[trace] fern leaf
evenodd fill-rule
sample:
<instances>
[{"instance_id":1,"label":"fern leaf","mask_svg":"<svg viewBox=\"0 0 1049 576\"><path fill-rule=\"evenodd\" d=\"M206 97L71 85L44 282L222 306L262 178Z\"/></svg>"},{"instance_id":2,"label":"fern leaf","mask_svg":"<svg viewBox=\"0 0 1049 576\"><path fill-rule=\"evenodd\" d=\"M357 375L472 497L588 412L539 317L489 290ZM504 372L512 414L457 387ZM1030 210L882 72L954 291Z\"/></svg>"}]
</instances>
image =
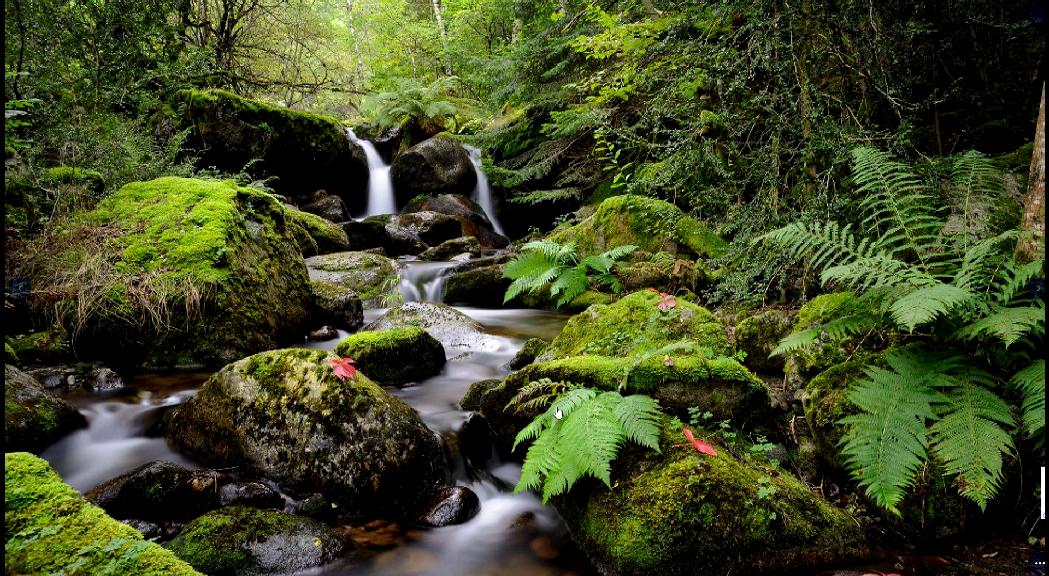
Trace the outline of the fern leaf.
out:
<instances>
[{"instance_id":1,"label":"fern leaf","mask_svg":"<svg viewBox=\"0 0 1049 576\"><path fill-rule=\"evenodd\" d=\"M1001 288L996 296L998 301L1004 304L1012 301L1020 291L1024 287L1033 279L1044 275L1044 257L1015 268L1011 262L1006 265L1006 276Z\"/></svg>"},{"instance_id":2,"label":"fern leaf","mask_svg":"<svg viewBox=\"0 0 1049 576\"><path fill-rule=\"evenodd\" d=\"M948 397L946 414L930 428L934 451L944 462L946 471L951 474L958 474L962 494L975 502L984 510L989 499L996 494L1002 478L1002 455L1009 452L1012 447L1012 440L1001 426L1014 424L1008 405L994 393L980 386L964 384L955 389Z\"/></svg>"},{"instance_id":3,"label":"fern leaf","mask_svg":"<svg viewBox=\"0 0 1049 576\"><path fill-rule=\"evenodd\" d=\"M1027 437L1040 436L1044 433L1045 423L1045 359L1035 361L1030 365L1014 374L1010 381L1011 386L1021 391L1022 397L1022 420Z\"/></svg>"},{"instance_id":4,"label":"fern leaf","mask_svg":"<svg viewBox=\"0 0 1049 576\"><path fill-rule=\"evenodd\" d=\"M627 438L638 444L660 452L659 443L660 432L663 416L657 401L645 395L632 395L621 398L613 410L613 414L620 424Z\"/></svg>"},{"instance_id":5,"label":"fern leaf","mask_svg":"<svg viewBox=\"0 0 1049 576\"><path fill-rule=\"evenodd\" d=\"M913 332L914 328L927 323L939 316L948 314L953 310L973 303L975 295L967 290L948 284L937 283L932 285L920 287L897 299L890 305L889 310L895 322L908 331Z\"/></svg>"},{"instance_id":6,"label":"fern leaf","mask_svg":"<svg viewBox=\"0 0 1049 576\"><path fill-rule=\"evenodd\" d=\"M538 489L553 472L561 467L561 456L559 439L562 423L555 420L552 426L536 439L534 443L529 447L519 481L514 490L515 493L528 489Z\"/></svg>"},{"instance_id":7,"label":"fern leaf","mask_svg":"<svg viewBox=\"0 0 1049 576\"><path fill-rule=\"evenodd\" d=\"M930 365L913 355L900 352L890 352L885 356L890 370L871 366L866 369L868 378L857 382L848 393L849 400L859 408L860 412L840 420L849 427L842 439L842 450L852 474L865 489L866 494L876 503L898 515L897 505L905 494L905 489L913 484L917 470L924 463L928 446L927 421L937 418L933 406L942 401L942 396L930 386L943 375L935 370L940 366Z\"/></svg>"},{"instance_id":8,"label":"fern leaf","mask_svg":"<svg viewBox=\"0 0 1049 576\"><path fill-rule=\"evenodd\" d=\"M639 248L635 245L626 244L614 247L603 253L602 256L613 261L618 261L634 252Z\"/></svg>"},{"instance_id":9,"label":"fern leaf","mask_svg":"<svg viewBox=\"0 0 1049 576\"><path fill-rule=\"evenodd\" d=\"M616 393L605 393L591 401L583 404L575 411L565 416L562 432L564 443L575 448L564 455L565 465L563 470L570 485L584 475L590 475L601 480L606 486L611 487L611 462L615 457L625 437L624 432L612 414L612 407L615 401L609 394L620 396Z\"/></svg>"},{"instance_id":10,"label":"fern leaf","mask_svg":"<svg viewBox=\"0 0 1049 576\"><path fill-rule=\"evenodd\" d=\"M999 338L1007 348L1028 334L1043 334L1045 317L1044 302L1036 301L1032 305L1003 308L993 308L990 314L971 323L956 332L955 337L965 339L977 338L981 336L993 336Z\"/></svg>"},{"instance_id":11,"label":"fern leaf","mask_svg":"<svg viewBox=\"0 0 1049 576\"><path fill-rule=\"evenodd\" d=\"M557 306L561 307L586 290L587 286L587 277L584 269L580 265L575 267L566 269L562 272L550 286L550 292L552 296L558 297Z\"/></svg>"}]
</instances>

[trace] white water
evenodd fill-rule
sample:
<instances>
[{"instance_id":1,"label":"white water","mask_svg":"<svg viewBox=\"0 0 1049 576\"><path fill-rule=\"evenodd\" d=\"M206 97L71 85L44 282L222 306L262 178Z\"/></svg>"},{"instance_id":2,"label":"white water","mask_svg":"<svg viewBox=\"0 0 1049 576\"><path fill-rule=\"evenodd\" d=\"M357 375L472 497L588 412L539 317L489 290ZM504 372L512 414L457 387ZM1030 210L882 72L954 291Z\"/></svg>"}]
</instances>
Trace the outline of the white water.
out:
<instances>
[{"instance_id":1,"label":"white water","mask_svg":"<svg viewBox=\"0 0 1049 576\"><path fill-rule=\"evenodd\" d=\"M481 159L481 150L475 147L466 145L464 147L468 153L477 175L477 183L473 192L470 198L480 205L491 222L495 231L500 234L506 236L495 214L494 206L490 186L486 176L482 170Z\"/></svg>"},{"instance_id":2,"label":"white water","mask_svg":"<svg viewBox=\"0 0 1049 576\"><path fill-rule=\"evenodd\" d=\"M396 214L397 212L390 170L391 166L385 163L372 142L357 137L351 129L347 128L347 134L351 141L361 146L365 153L369 170L368 191L367 205L364 217L385 214Z\"/></svg>"},{"instance_id":3,"label":"white water","mask_svg":"<svg viewBox=\"0 0 1049 576\"><path fill-rule=\"evenodd\" d=\"M398 288L405 302L443 302L443 284L445 279L444 272L459 262L417 262L411 261L404 263L404 267L400 273L400 280Z\"/></svg>"}]
</instances>

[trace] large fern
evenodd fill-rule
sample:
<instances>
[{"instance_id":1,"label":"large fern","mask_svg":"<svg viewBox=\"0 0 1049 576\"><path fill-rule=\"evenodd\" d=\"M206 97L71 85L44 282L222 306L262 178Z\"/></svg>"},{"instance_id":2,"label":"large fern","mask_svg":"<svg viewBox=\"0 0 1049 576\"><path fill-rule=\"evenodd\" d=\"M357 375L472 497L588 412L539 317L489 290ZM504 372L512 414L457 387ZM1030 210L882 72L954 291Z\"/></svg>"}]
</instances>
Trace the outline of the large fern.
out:
<instances>
[{"instance_id":1,"label":"large fern","mask_svg":"<svg viewBox=\"0 0 1049 576\"><path fill-rule=\"evenodd\" d=\"M617 246L601 254L593 255L580 259L574 243L560 244L549 239L525 243L520 254L505 264L503 271L504 276L513 280L504 296L504 304L527 290L532 293L547 290L555 298L557 307L563 306L588 289L591 285L608 286L616 293L621 291L620 283L612 272L613 265L637 249L634 245Z\"/></svg>"},{"instance_id":2,"label":"large fern","mask_svg":"<svg viewBox=\"0 0 1049 576\"><path fill-rule=\"evenodd\" d=\"M534 440L528 451L515 492L530 489L541 489L544 503L551 497L568 491L576 481L585 476L595 477L611 488L611 464L624 442L631 441L659 452L659 439L661 424L664 417L656 401L645 395L623 396L614 391L598 392L592 389L576 387L567 391L551 403L546 411L539 415L516 436L514 447L529 440Z\"/></svg>"},{"instance_id":3,"label":"large fern","mask_svg":"<svg viewBox=\"0 0 1049 576\"><path fill-rule=\"evenodd\" d=\"M849 468L872 500L894 512L931 451L957 479L961 493L983 508L999 489L1004 456L1014 451L1010 433L1017 427L1007 402L999 394L1000 384L1007 380L1022 394L1023 429L1031 437L1044 432L1044 361L1021 364L1025 350L1039 350L1044 344L1044 302L1023 292L1033 279L1043 276L1044 253L1031 264L1016 264L1012 252L1019 233L1011 231L989 238L982 218L1001 183L986 157L971 152L952 161L947 206L938 205L937 196L906 166L877 150L861 147L853 152L853 170L860 192L868 196L861 204L864 236L836 223L794 223L762 236L794 258L806 258L822 271L821 282L856 292L858 308L815 329L799 331L782 340L773 354L801 349L816 343L871 331L908 333L921 342L906 353L892 351L885 356L890 368L868 367L867 378L853 385L848 396L860 412L841 421L848 426L841 445ZM952 352L946 361L938 350Z\"/></svg>"}]
</instances>

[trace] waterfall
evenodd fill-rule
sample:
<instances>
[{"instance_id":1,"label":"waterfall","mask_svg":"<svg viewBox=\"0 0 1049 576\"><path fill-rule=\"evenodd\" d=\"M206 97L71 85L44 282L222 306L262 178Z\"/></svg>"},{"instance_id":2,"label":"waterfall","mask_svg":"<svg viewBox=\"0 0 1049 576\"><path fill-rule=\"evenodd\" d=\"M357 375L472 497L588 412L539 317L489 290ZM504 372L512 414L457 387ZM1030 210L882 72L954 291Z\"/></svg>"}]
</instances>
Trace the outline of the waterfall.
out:
<instances>
[{"instance_id":1,"label":"waterfall","mask_svg":"<svg viewBox=\"0 0 1049 576\"><path fill-rule=\"evenodd\" d=\"M368 191L368 197L365 217L383 214L396 214L397 212L390 170L391 166L385 163L372 142L357 137L351 129L347 128L347 134L351 141L361 146L365 153L369 170Z\"/></svg>"},{"instance_id":2,"label":"waterfall","mask_svg":"<svg viewBox=\"0 0 1049 576\"><path fill-rule=\"evenodd\" d=\"M464 146L468 153L471 161L474 165L477 176L477 183L473 192L470 198L479 204L491 222L495 231L501 235L505 235L501 226L496 217L492 197L490 186L481 166L481 150L472 146Z\"/></svg>"},{"instance_id":3,"label":"waterfall","mask_svg":"<svg viewBox=\"0 0 1049 576\"><path fill-rule=\"evenodd\" d=\"M458 262L413 262L405 262L405 266L400 274L401 278L398 288L405 302L435 302L439 303L443 301L443 285L445 278L445 272L450 268L458 264Z\"/></svg>"}]
</instances>

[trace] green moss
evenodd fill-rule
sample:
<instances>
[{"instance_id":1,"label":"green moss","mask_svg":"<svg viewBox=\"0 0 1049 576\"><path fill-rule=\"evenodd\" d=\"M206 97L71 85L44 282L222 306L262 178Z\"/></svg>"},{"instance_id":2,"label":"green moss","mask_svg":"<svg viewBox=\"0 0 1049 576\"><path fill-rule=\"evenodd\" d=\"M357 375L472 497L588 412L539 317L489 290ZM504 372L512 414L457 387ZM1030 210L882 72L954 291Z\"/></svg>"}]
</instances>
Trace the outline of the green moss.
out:
<instances>
[{"instance_id":1,"label":"green moss","mask_svg":"<svg viewBox=\"0 0 1049 576\"><path fill-rule=\"evenodd\" d=\"M18 364L18 357L14 349L9 342L5 342L5 364Z\"/></svg>"},{"instance_id":2,"label":"green moss","mask_svg":"<svg viewBox=\"0 0 1049 576\"><path fill-rule=\"evenodd\" d=\"M673 447L680 438L667 432L661 444L668 449L664 455L645 455L642 459L626 457L613 468L616 489L592 488L588 494L576 487L556 504L578 540L603 571L618 574L650 573L667 574L711 573L738 570L744 573L831 561L859 553L864 537L855 520L817 497L797 479L785 473L753 467L738 460L725 447L717 446L718 456L701 455L690 448ZM710 440L712 436L698 428L696 436ZM761 495L763 486L775 489L771 495Z\"/></svg>"},{"instance_id":3,"label":"green moss","mask_svg":"<svg viewBox=\"0 0 1049 576\"><path fill-rule=\"evenodd\" d=\"M857 300L852 292L837 292L818 296L808 302L799 309L795 324L795 331L804 329L816 324L821 324L838 316L847 310Z\"/></svg>"},{"instance_id":4,"label":"green moss","mask_svg":"<svg viewBox=\"0 0 1049 576\"><path fill-rule=\"evenodd\" d=\"M745 363L750 367L756 370L771 373L783 371L784 366L783 356L769 357L770 352L778 345L779 341L791 332L792 324L788 313L779 310L771 309L747 317L736 324L734 333L737 347L747 353Z\"/></svg>"},{"instance_id":5,"label":"green moss","mask_svg":"<svg viewBox=\"0 0 1049 576\"><path fill-rule=\"evenodd\" d=\"M715 257L723 253L727 246L725 242L702 223L684 213L674 205L663 201L636 195L622 195L610 197L601 202L595 213L574 226L554 233L549 238L562 243L575 240L581 255L596 254L620 245L632 244L651 252L663 250L673 253L683 252L708 257Z\"/></svg>"},{"instance_id":6,"label":"green moss","mask_svg":"<svg viewBox=\"0 0 1049 576\"><path fill-rule=\"evenodd\" d=\"M5 444L7 449L13 451L26 451L38 453L57 440L73 430L86 424L84 417L71 405L47 392L39 382L31 376L8 364L5 368Z\"/></svg>"},{"instance_id":7,"label":"green moss","mask_svg":"<svg viewBox=\"0 0 1049 576\"><path fill-rule=\"evenodd\" d=\"M679 341L686 341L712 356L733 354L733 349L725 334L724 328L711 312L697 305L678 299L676 306L665 311L659 309L660 296L654 292L645 290L632 293L609 305L596 305L570 319L558 336L539 359L544 360L587 354L621 357L642 355Z\"/></svg>"},{"instance_id":8,"label":"green moss","mask_svg":"<svg viewBox=\"0 0 1049 576\"><path fill-rule=\"evenodd\" d=\"M385 330L359 332L348 337L338 344L334 350L337 355L353 358L358 369L380 383L391 385L401 385L411 382L417 382L437 374L445 364L446 358L444 347L424 330L417 327L405 327Z\"/></svg>"},{"instance_id":9,"label":"green moss","mask_svg":"<svg viewBox=\"0 0 1049 576\"><path fill-rule=\"evenodd\" d=\"M463 410L474 411L480 410L482 399L487 392L500 386L502 381L498 379L487 379L472 383L467 391L459 401L459 405Z\"/></svg>"},{"instance_id":10,"label":"green moss","mask_svg":"<svg viewBox=\"0 0 1049 576\"><path fill-rule=\"evenodd\" d=\"M72 488L64 483L45 461L26 453L6 453L5 458L5 563L7 572L21 574L75 573L90 574L139 574L144 576L191 575L200 574L169 551L142 539L141 534L132 528L109 517L100 509L88 503Z\"/></svg>"},{"instance_id":11,"label":"green moss","mask_svg":"<svg viewBox=\"0 0 1049 576\"><path fill-rule=\"evenodd\" d=\"M12 347L12 353L25 362L48 364L53 363L59 363L71 357L68 339L63 332L57 329L53 329L10 338L4 343Z\"/></svg>"},{"instance_id":12,"label":"green moss","mask_svg":"<svg viewBox=\"0 0 1049 576\"><path fill-rule=\"evenodd\" d=\"M313 291L333 298L348 290L354 291L366 306L379 306L390 295L396 292L396 285L399 278L395 261L380 255L363 252L342 252L309 258L306 262L311 271L312 285Z\"/></svg>"},{"instance_id":13,"label":"green moss","mask_svg":"<svg viewBox=\"0 0 1049 576\"><path fill-rule=\"evenodd\" d=\"M325 129L333 127L342 132L343 126L339 120L330 116L299 111L261 101L244 98L228 91L218 89L200 90L182 90L176 93L175 101L197 109L217 106L228 107L240 113L252 115L262 115L287 119L289 124L298 125L300 130L306 131L311 127L315 128L317 132L321 132ZM278 127L270 125L268 130L276 134Z\"/></svg>"},{"instance_id":14,"label":"green moss","mask_svg":"<svg viewBox=\"0 0 1049 576\"><path fill-rule=\"evenodd\" d=\"M59 183L82 185L93 193L98 194L104 190L105 184L103 177L98 171L88 169L65 166L57 166L45 170L41 177L42 180Z\"/></svg>"},{"instance_id":15,"label":"green moss","mask_svg":"<svg viewBox=\"0 0 1049 576\"><path fill-rule=\"evenodd\" d=\"M298 210L288 209L287 215L291 223L302 228L316 244L317 249L323 253L345 250L349 249L349 242L346 232L337 224L319 216Z\"/></svg>"}]
</instances>

